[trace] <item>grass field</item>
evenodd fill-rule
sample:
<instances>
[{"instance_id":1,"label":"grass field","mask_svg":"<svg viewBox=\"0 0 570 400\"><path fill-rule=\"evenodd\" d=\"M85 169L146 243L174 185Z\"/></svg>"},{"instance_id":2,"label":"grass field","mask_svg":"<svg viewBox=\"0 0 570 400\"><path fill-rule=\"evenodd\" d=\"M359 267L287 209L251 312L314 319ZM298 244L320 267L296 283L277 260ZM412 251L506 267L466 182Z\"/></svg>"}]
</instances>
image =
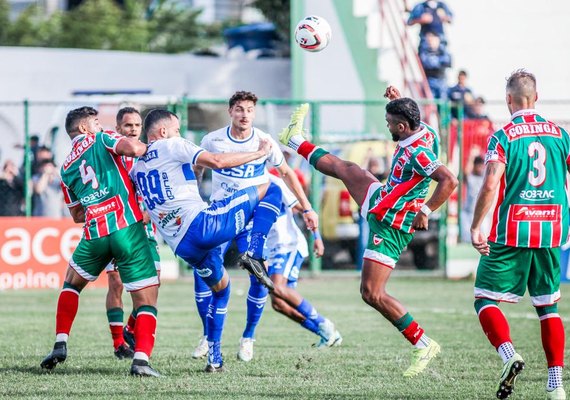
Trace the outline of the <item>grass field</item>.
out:
<instances>
[{"instance_id":1,"label":"grass field","mask_svg":"<svg viewBox=\"0 0 570 400\"><path fill-rule=\"evenodd\" d=\"M300 282L300 291L325 315L335 321L344 338L342 347L321 351L310 348L316 337L268 308L258 329L254 360L249 363L238 362L235 356L245 317L245 296L247 282L243 274L233 278L233 290L224 337L223 351L228 372L223 374L203 374L204 360L191 360L190 354L202 331L195 310L192 281L163 284L159 299L159 323L152 365L164 375L162 379L138 379L128 376L129 362L114 359L104 308L104 290L85 290L81 297L80 308L68 346L68 360L50 374L42 373L38 364L53 346L55 307L58 293L54 291L20 291L0 292L0 397L39 399L159 398L222 399L493 399L502 363L482 333L472 307L472 282L396 277L391 282L390 291L407 305L411 313L442 346L442 353L422 376L405 380L401 374L408 365L410 346L391 325L360 300L358 277L305 279ZM528 363L512 398L519 399L539 399L545 397L546 365L540 342L540 327L529 301L526 297L522 304L503 307L510 321L515 345ZM560 314L568 316L569 306L562 301ZM564 286L563 297L570 289Z\"/></svg>"}]
</instances>

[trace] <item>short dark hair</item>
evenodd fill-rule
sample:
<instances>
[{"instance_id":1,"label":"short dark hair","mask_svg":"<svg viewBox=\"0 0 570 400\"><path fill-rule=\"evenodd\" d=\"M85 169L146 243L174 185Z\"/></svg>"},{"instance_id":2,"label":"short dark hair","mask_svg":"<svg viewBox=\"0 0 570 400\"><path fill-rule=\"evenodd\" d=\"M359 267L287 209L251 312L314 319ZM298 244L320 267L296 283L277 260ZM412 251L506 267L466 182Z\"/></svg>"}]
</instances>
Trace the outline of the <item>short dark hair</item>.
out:
<instances>
[{"instance_id":1,"label":"short dark hair","mask_svg":"<svg viewBox=\"0 0 570 400\"><path fill-rule=\"evenodd\" d=\"M167 110L163 109L151 109L146 116L143 124L145 135L154 128L157 123L163 120L167 119L174 118L178 119L177 115Z\"/></svg>"},{"instance_id":2,"label":"short dark hair","mask_svg":"<svg viewBox=\"0 0 570 400\"><path fill-rule=\"evenodd\" d=\"M515 91L522 94L527 94L530 92L536 92L536 77L531 73L524 69L518 69L511 73L511 74L507 79L506 89L510 91Z\"/></svg>"},{"instance_id":3,"label":"short dark hair","mask_svg":"<svg viewBox=\"0 0 570 400\"><path fill-rule=\"evenodd\" d=\"M483 164L484 164L484 158L481 156L479 155L475 157L473 161L474 165Z\"/></svg>"},{"instance_id":4,"label":"short dark hair","mask_svg":"<svg viewBox=\"0 0 570 400\"><path fill-rule=\"evenodd\" d=\"M140 112L135 108L133 107L123 107L117 112L116 119L117 126L121 123L123 118L125 114L137 114L141 116Z\"/></svg>"},{"instance_id":5,"label":"short dark hair","mask_svg":"<svg viewBox=\"0 0 570 400\"><path fill-rule=\"evenodd\" d=\"M84 106L70 111L66 117L65 128L67 133L70 134L78 130L79 125L84 119L98 115L98 111L93 108L88 106Z\"/></svg>"},{"instance_id":6,"label":"short dark hair","mask_svg":"<svg viewBox=\"0 0 570 400\"><path fill-rule=\"evenodd\" d=\"M236 91L229 100L229 107L232 108L237 102L242 101L251 101L256 105L258 98L254 93L246 91Z\"/></svg>"},{"instance_id":7,"label":"short dark hair","mask_svg":"<svg viewBox=\"0 0 570 400\"><path fill-rule=\"evenodd\" d=\"M397 118L403 122L405 122L409 125L410 129L415 130L420 126L421 119L421 115L419 107L417 103L413 100L409 98L401 98L390 101L386 106L386 112Z\"/></svg>"},{"instance_id":8,"label":"short dark hair","mask_svg":"<svg viewBox=\"0 0 570 400\"><path fill-rule=\"evenodd\" d=\"M468 74L466 70L459 70L458 74L459 75L457 76L462 75L466 77L468 76Z\"/></svg>"}]
</instances>

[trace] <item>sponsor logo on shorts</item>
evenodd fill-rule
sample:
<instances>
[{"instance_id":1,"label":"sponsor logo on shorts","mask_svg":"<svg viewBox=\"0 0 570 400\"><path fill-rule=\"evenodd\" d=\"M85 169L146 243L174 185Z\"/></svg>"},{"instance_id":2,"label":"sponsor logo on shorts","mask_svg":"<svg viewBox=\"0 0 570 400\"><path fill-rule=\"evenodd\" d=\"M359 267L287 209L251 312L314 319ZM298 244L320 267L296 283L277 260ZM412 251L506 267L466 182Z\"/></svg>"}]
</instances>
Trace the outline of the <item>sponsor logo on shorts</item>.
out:
<instances>
[{"instance_id":1,"label":"sponsor logo on shorts","mask_svg":"<svg viewBox=\"0 0 570 400\"><path fill-rule=\"evenodd\" d=\"M513 204L512 221L537 222L545 222L560 221L561 217L561 205L521 205Z\"/></svg>"},{"instance_id":2,"label":"sponsor logo on shorts","mask_svg":"<svg viewBox=\"0 0 570 400\"><path fill-rule=\"evenodd\" d=\"M93 205L87 207L87 211L88 219L92 219L109 213L118 211L122 208L120 200L118 195L117 195L99 204Z\"/></svg>"},{"instance_id":3,"label":"sponsor logo on shorts","mask_svg":"<svg viewBox=\"0 0 570 400\"><path fill-rule=\"evenodd\" d=\"M235 215L235 224L236 232L238 232L244 229L245 227L245 214L243 210L238 210L238 211Z\"/></svg>"},{"instance_id":4,"label":"sponsor logo on shorts","mask_svg":"<svg viewBox=\"0 0 570 400\"><path fill-rule=\"evenodd\" d=\"M212 275L212 270L208 268L204 268L202 269L196 269L197 274L201 277L203 278L208 277Z\"/></svg>"},{"instance_id":5,"label":"sponsor logo on shorts","mask_svg":"<svg viewBox=\"0 0 570 400\"><path fill-rule=\"evenodd\" d=\"M379 237L377 234L374 234L373 237L373 242L375 246L376 244L376 246L380 244L384 239Z\"/></svg>"},{"instance_id":6,"label":"sponsor logo on shorts","mask_svg":"<svg viewBox=\"0 0 570 400\"><path fill-rule=\"evenodd\" d=\"M554 198L554 190L524 190L520 192L519 197L522 199L535 202L540 201L545 201Z\"/></svg>"}]
</instances>

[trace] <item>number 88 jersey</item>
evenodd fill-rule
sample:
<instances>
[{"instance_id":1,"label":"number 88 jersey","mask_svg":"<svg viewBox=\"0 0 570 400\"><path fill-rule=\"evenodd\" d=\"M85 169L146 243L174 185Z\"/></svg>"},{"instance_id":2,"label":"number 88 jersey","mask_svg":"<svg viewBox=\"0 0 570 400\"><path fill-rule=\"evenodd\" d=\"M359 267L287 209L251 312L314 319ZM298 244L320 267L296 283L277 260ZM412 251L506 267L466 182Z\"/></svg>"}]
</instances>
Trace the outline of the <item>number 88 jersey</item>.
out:
<instances>
[{"instance_id":1,"label":"number 88 jersey","mask_svg":"<svg viewBox=\"0 0 570 400\"><path fill-rule=\"evenodd\" d=\"M512 121L490 137L485 161L505 163L505 172L501 179L497 202L493 215L493 222L489 241L509 246L533 248L548 247L557 247L566 242L568 234L569 217L566 189L566 179L567 169L570 162L570 137L564 129L541 117L533 110L522 110L512 115Z\"/></svg>"}]
</instances>

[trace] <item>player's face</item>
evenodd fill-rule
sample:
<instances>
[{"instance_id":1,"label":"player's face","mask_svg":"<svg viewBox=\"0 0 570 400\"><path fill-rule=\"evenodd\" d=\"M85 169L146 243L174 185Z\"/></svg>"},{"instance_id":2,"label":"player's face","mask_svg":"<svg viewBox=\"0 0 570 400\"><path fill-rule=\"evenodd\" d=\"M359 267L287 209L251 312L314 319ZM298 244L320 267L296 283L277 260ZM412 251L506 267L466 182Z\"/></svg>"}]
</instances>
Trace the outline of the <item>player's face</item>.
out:
<instances>
[{"instance_id":1,"label":"player's face","mask_svg":"<svg viewBox=\"0 0 570 400\"><path fill-rule=\"evenodd\" d=\"M123 136L132 137L139 139L142 132L142 120L139 114L135 113L128 113L123 115L122 121L120 123L116 128L117 132Z\"/></svg>"},{"instance_id":2,"label":"player's face","mask_svg":"<svg viewBox=\"0 0 570 400\"><path fill-rule=\"evenodd\" d=\"M82 125L85 132L85 133L94 134L103 130L101 125L97 116L93 116L83 120L81 124Z\"/></svg>"},{"instance_id":3,"label":"player's face","mask_svg":"<svg viewBox=\"0 0 570 400\"><path fill-rule=\"evenodd\" d=\"M171 117L165 124L164 126L166 130L166 137L169 138L176 137L180 137L180 124L178 119L174 117Z\"/></svg>"},{"instance_id":4,"label":"player's face","mask_svg":"<svg viewBox=\"0 0 570 400\"><path fill-rule=\"evenodd\" d=\"M392 115L387 113L385 117L387 122L387 126L394 142L401 140L402 135L405 129L405 127L403 123Z\"/></svg>"},{"instance_id":5,"label":"player's face","mask_svg":"<svg viewBox=\"0 0 570 400\"><path fill-rule=\"evenodd\" d=\"M242 101L239 101L235 104L229 109L229 113L231 118L233 128L241 132L248 131L251 129L253 121L255 117L255 104L251 101L246 100Z\"/></svg>"}]
</instances>

